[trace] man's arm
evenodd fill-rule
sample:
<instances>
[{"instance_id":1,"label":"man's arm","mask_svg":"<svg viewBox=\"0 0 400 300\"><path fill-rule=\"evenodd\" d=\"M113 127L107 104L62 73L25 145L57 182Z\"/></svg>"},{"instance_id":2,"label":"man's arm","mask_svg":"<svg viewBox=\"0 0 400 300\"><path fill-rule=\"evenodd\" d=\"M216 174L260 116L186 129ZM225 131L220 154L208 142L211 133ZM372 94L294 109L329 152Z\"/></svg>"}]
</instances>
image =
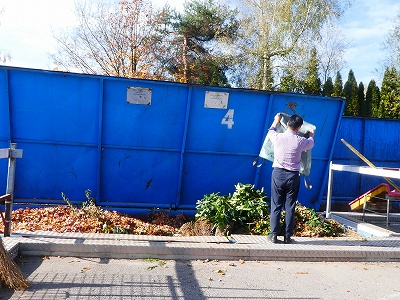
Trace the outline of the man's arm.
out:
<instances>
[{"instance_id":1,"label":"man's arm","mask_svg":"<svg viewBox=\"0 0 400 300\"><path fill-rule=\"evenodd\" d=\"M274 120L272 124L271 125L270 129L275 128L278 126L282 118L281 114L279 113L277 113L274 118Z\"/></svg>"},{"instance_id":2,"label":"man's arm","mask_svg":"<svg viewBox=\"0 0 400 300\"><path fill-rule=\"evenodd\" d=\"M275 138L277 135L276 129L279 124L282 117L279 113L275 115L274 120L271 125L269 129L268 130L267 136L271 141L275 140Z\"/></svg>"},{"instance_id":3,"label":"man's arm","mask_svg":"<svg viewBox=\"0 0 400 300\"><path fill-rule=\"evenodd\" d=\"M302 144L303 151L305 151L313 148L315 144L315 140L314 138L315 132L313 131L309 131L308 134L308 138L305 138L304 142Z\"/></svg>"}]
</instances>

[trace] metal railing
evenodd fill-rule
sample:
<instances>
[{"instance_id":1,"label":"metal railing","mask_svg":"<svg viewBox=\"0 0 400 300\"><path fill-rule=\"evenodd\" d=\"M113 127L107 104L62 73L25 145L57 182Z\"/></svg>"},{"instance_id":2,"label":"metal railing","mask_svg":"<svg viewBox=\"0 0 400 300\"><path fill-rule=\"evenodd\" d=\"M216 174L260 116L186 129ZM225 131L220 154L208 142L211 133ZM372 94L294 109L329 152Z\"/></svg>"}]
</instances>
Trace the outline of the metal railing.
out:
<instances>
[{"instance_id":1,"label":"metal railing","mask_svg":"<svg viewBox=\"0 0 400 300\"><path fill-rule=\"evenodd\" d=\"M327 195L326 216L327 218L331 218L332 191L333 175L333 171L340 171L349 172L367 175L400 179L400 169L376 168L361 166L348 165L336 164L330 162L329 168L328 185ZM386 197L385 200L388 201L387 205L390 206L390 201L393 201L392 197ZM389 221L389 210L387 210L387 226Z\"/></svg>"}]
</instances>

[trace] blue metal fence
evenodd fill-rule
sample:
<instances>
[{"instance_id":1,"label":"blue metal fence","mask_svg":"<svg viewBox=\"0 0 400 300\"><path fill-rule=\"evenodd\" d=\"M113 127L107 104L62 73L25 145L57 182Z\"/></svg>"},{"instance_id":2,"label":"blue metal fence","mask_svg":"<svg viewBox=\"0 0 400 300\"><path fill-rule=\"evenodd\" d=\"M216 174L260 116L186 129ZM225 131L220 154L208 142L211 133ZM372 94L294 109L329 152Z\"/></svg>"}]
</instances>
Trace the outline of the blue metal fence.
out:
<instances>
[{"instance_id":1,"label":"blue metal fence","mask_svg":"<svg viewBox=\"0 0 400 300\"><path fill-rule=\"evenodd\" d=\"M17 143L17 147L24 150L24 157L17 162L14 200L21 204L60 204L62 191L73 201L83 201L85 190L91 189L98 204L120 210L148 209L153 207L183 210L194 210L196 202L206 194L216 192L223 194L232 193L237 182L254 184L259 188L264 187L268 195L270 190L271 163L267 162L259 170L251 165L258 154L268 128L277 112L297 113L316 126L316 145L313 151L311 179L314 189L308 190L302 186L299 197L302 204L318 208L325 190L328 166L331 159L344 105L343 99L283 93L180 84L176 83L67 73L6 67L0 67L0 139L1 147L8 147L10 142ZM5 174L0 173L0 185L5 186L7 166L0 162Z\"/></svg>"},{"instance_id":2,"label":"blue metal fence","mask_svg":"<svg viewBox=\"0 0 400 300\"><path fill-rule=\"evenodd\" d=\"M341 139L345 140L349 143L361 153L377 167L400 168L400 153L399 149L400 141L400 137L398 133L400 126L400 120L351 117L344 117L341 122L336 143L334 145L333 162L339 164L366 166L368 165L364 162L342 143ZM333 204L347 204L359 196L381 183L387 182L383 178L346 172L335 172L332 188L332 198ZM398 180L392 179L399 186L400 184Z\"/></svg>"}]
</instances>

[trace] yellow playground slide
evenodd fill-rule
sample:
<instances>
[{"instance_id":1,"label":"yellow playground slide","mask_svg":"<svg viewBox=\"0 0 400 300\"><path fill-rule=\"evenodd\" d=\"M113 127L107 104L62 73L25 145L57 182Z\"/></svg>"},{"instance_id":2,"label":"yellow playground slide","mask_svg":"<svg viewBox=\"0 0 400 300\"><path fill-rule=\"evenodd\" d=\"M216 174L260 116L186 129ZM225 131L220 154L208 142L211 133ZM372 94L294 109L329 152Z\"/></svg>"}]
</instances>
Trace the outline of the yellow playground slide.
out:
<instances>
[{"instance_id":1,"label":"yellow playground slide","mask_svg":"<svg viewBox=\"0 0 400 300\"><path fill-rule=\"evenodd\" d=\"M386 201L386 195L388 195L392 197L400 197L400 192L390 191L390 188L388 184L384 183L382 183L372 189L368 191L351 202L349 203L351 210L355 210L362 209L365 202L379 202Z\"/></svg>"}]
</instances>

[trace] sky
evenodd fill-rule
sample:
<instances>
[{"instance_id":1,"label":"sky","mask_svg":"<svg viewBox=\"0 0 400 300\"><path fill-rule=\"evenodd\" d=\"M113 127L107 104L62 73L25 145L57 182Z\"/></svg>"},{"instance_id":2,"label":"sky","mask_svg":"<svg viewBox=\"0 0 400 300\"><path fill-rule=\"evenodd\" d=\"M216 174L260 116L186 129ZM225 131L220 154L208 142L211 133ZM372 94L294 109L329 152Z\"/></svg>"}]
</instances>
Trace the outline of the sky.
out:
<instances>
[{"instance_id":1,"label":"sky","mask_svg":"<svg viewBox=\"0 0 400 300\"><path fill-rule=\"evenodd\" d=\"M49 54L56 52L57 46L52 33L74 26L76 20L73 12L74 6L74 0L0 0L0 41L0 52L11 54L11 60L5 64L20 67L51 70L55 67ZM394 19L400 11L400 0L354 0L352 5L346 12L341 20L342 32L349 43L344 56L346 67L340 71L344 82L347 80L348 72L352 69L358 83L362 81L366 87L370 80L375 79L379 86L382 79L383 69L382 64L383 58L386 54L382 49L382 45L388 32L394 25ZM182 8L182 0L153 0L153 5L161 6L167 2L173 7Z\"/></svg>"}]
</instances>

